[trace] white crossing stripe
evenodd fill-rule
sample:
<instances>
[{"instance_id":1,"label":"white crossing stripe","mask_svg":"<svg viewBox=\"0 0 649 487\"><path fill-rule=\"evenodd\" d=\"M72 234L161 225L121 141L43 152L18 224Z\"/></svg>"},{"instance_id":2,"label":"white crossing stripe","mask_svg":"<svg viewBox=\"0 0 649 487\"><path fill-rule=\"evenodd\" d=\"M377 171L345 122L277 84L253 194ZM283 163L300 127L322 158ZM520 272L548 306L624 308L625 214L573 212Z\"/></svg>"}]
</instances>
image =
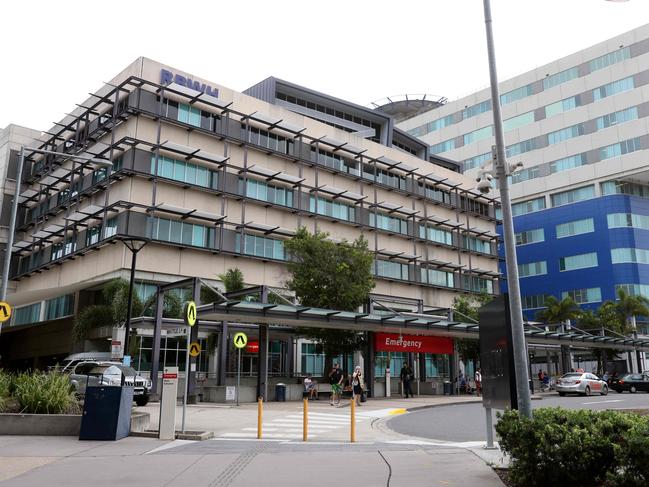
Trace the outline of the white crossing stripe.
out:
<instances>
[{"instance_id":1,"label":"white crossing stripe","mask_svg":"<svg viewBox=\"0 0 649 487\"><path fill-rule=\"evenodd\" d=\"M299 434L303 432L302 428L276 428L264 427L262 432L277 432ZM314 433L325 433L331 430L327 430L318 428L313 428L309 427L309 433L313 432ZM257 431L258 428L250 427L248 428L243 428L242 431Z\"/></svg>"}]
</instances>

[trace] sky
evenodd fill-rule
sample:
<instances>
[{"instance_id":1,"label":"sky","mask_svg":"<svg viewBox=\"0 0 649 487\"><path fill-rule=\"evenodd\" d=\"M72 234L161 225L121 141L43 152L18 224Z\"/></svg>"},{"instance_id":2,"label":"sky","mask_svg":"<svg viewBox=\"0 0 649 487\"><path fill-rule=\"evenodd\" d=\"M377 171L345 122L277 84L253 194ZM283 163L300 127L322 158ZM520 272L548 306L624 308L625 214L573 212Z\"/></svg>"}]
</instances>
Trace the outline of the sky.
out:
<instances>
[{"instance_id":1,"label":"sky","mask_svg":"<svg viewBox=\"0 0 649 487\"><path fill-rule=\"evenodd\" d=\"M92 0L5 0L1 2L0 128L12 123L46 131L87 98L87 93L96 90L139 56L145 56L240 92L270 75L363 105L394 95L427 93L452 100L488 86L489 81L482 0L214 0L210 1ZM630 0L622 4L599 0L491 0L499 79L506 79L649 22L649 0Z\"/></svg>"}]
</instances>

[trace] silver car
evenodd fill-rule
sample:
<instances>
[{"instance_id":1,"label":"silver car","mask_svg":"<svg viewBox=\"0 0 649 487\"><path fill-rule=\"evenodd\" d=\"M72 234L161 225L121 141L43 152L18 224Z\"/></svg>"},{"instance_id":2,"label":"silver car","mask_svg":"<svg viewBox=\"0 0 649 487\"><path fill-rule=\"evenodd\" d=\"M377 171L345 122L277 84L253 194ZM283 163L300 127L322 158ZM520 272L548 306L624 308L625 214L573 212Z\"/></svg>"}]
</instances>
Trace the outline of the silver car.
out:
<instances>
[{"instance_id":1,"label":"silver car","mask_svg":"<svg viewBox=\"0 0 649 487\"><path fill-rule=\"evenodd\" d=\"M134 387L134 400L138 406L143 406L147 404L149 400L149 393L151 386L150 381L138 375L134 369L117 362L82 362L76 365L70 376L71 383L75 389L76 394L80 396L85 396L86 386L117 386L121 385L123 380L124 385L129 385Z\"/></svg>"},{"instance_id":2,"label":"silver car","mask_svg":"<svg viewBox=\"0 0 649 487\"><path fill-rule=\"evenodd\" d=\"M557 380L556 389L560 396L564 396L568 393L574 393L588 396L592 394L597 393L604 395L608 395L608 387L607 383L591 373L576 372L572 373L567 373Z\"/></svg>"}]
</instances>

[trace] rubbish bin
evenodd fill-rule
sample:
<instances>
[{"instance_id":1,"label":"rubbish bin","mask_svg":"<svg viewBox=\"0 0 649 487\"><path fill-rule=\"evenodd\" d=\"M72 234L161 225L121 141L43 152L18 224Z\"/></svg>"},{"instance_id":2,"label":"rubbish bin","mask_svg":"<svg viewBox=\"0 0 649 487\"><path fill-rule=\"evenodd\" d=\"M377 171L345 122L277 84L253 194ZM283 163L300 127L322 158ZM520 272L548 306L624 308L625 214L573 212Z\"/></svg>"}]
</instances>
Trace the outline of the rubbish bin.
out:
<instances>
[{"instance_id":1,"label":"rubbish bin","mask_svg":"<svg viewBox=\"0 0 649 487\"><path fill-rule=\"evenodd\" d=\"M286 385L282 383L278 383L275 388L275 400L279 402L285 402L286 400Z\"/></svg>"},{"instance_id":2,"label":"rubbish bin","mask_svg":"<svg viewBox=\"0 0 649 487\"><path fill-rule=\"evenodd\" d=\"M444 387L443 385L444 395L452 395L453 393L452 383L449 381L444 381Z\"/></svg>"},{"instance_id":3,"label":"rubbish bin","mask_svg":"<svg viewBox=\"0 0 649 487\"><path fill-rule=\"evenodd\" d=\"M133 400L133 386L88 386L85 391L84 406L79 437L80 440L118 440L129 435L131 423L131 412Z\"/></svg>"}]
</instances>

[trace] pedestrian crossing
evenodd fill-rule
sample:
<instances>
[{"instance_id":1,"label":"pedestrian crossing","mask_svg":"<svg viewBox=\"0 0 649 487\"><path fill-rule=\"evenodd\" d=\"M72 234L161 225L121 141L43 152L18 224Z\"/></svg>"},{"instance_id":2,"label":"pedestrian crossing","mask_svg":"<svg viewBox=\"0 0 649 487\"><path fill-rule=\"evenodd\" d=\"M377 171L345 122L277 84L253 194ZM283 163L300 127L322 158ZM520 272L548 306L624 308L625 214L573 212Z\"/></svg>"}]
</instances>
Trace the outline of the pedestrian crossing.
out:
<instances>
[{"instance_id":1,"label":"pedestrian crossing","mask_svg":"<svg viewBox=\"0 0 649 487\"><path fill-rule=\"evenodd\" d=\"M303 415L298 413L294 413L278 417L264 422L262 430L264 438L271 439L302 439L303 429ZM315 438L333 433L344 428L349 428L350 424L350 418L349 414L310 412L308 414L308 435L309 439ZM223 433L218 438L233 438L241 439L256 438L257 432L257 427L243 427L240 431ZM356 413L356 420L357 424L370 420L374 417L370 411L366 413Z\"/></svg>"}]
</instances>

